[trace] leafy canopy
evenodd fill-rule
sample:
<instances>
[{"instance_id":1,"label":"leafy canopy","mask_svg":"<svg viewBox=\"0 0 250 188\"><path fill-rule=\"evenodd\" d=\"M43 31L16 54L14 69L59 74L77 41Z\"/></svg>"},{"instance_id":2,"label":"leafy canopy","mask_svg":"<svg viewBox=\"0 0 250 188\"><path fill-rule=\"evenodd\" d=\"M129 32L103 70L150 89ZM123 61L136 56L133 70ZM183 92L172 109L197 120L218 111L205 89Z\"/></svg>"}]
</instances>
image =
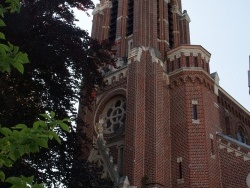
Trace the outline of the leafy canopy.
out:
<instances>
[{"instance_id":1,"label":"leafy canopy","mask_svg":"<svg viewBox=\"0 0 250 188\"><path fill-rule=\"evenodd\" d=\"M4 41L0 44L0 71L3 72L10 72L12 66L18 70L19 72L23 73L24 69L23 64L28 63L29 61L26 53L19 51L19 47L12 44L8 41L6 40L4 32L0 32L0 40ZM13 13L15 12L19 12L20 8L20 4L18 0L5 0L5 4L0 4L0 17L1 15L0 22L0 27L2 27L6 26L3 20L4 16L4 13L9 12Z\"/></svg>"},{"instance_id":2,"label":"leafy canopy","mask_svg":"<svg viewBox=\"0 0 250 188\"><path fill-rule=\"evenodd\" d=\"M28 128L32 128L33 122L37 122L37 115L45 111L53 111L57 114L58 119L62 119L70 113L77 121L79 130L84 126L84 122L80 121L76 118L76 111L73 104L81 98L80 104L80 108L89 107L95 100L94 92L97 87L100 88L104 87L103 76L99 71L101 67L107 64L115 65L113 56L115 53L112 42L106 41L100 42L90 38L87 32L79 28L74 25L75 18L71 8L77 8L84 11L90 8L94 8L91 0L21 0L20 14L13 14L8 12L4 12L4 21L6 25L0 28L5 38L12 41L1 42L5 45L6 56L14 61L1 61L0 65L2 72L0 70L0 124L4 125L10 129L14 124L24 123ZM47 186L58 185L58 181L67 186L74 186L71 183L73 173L72 168L73 164L76 163L75 152L80 149L74 146L77 143L87 143L86 137L80 136L81 140L75 139L77 135L70 126L71 133L67 133L60 131L56 132L61 140L61 146L52 140L48 143L49 149L41 147L40 154L32 155L34 154L25 155L20 159L15 162L11 168L5 168L5 174L15 175L17 178L21 174L27 176L35 175L34 180L38 182L46 182ZM86 176L85 182L97 181L98 173L94 166L89 164L85 160L85 163L81 163L81 169L85 169L84 173L92 176ZM29 53L29 60L31 63L25 66L25 71L23 71L23 65L28 62L26 53L21 53L19 65L15 65L16 59L15 59L20 50ZM13 43L20 48L9 46L9 43ZM7 5L10 0L6 0L3 6ZM77 178L76 181L82 181L84 178ZM20 72L24 73L20 77ZM105 185L102 181L101 185ZM12 0L15 2L19 0Z\"/></svg>"}]
</instances>

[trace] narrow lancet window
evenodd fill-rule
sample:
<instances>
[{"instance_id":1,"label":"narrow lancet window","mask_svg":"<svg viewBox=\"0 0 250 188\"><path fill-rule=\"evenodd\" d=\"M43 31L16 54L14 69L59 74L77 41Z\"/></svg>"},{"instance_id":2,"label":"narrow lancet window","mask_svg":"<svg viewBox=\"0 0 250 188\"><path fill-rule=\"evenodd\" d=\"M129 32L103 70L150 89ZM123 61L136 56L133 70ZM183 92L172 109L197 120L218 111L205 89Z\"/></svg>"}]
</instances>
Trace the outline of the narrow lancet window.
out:
<instances>
[{"instance_id":1,"label":"narrow lancet window","mask_svg":"<svg viewBox=\"0 0 250 188\"><path fill-rule=\"evenodd\" d=\"M169 30L169 47L171 50L174 46L174 31L173 16L172 8L169 2L168 7L168 14Z\"/></svg>"},{"instance_id":2,"label":"narrow lancet window","mask_svg":"<svg viewBox=\"0 0 250 188\"><path fill-rule=\"evenodd\" d=\"M110 13L110 18L109 33L109 40L114 41L116 38L116 32L117 22L118 6L118 0L113 0L112 3L112 7Z\"/></svg>"},{"instance_id":3,"label":"narrow lancet window","mask_svg":"<svg viewBox=\"0 0 250 188\"><path fill-rule=\"evenodd\" d=\"M195 103L193 106L193 119L196 120L198 119L197 110L197 105Z\"/></svg>"},{"instance_id":4,"label":"narrow lancet window","mask_svg":"<svg viewBox=\"0 0 250 188\"><path fill-rule=\"evenodd\" d=\"M127 31L126 35L128 36L132 34L133 32L133 27L134 13L133 15L134 11L134 0L128 0L128 5L127 20Z\"/></svg>"}]
</instances>

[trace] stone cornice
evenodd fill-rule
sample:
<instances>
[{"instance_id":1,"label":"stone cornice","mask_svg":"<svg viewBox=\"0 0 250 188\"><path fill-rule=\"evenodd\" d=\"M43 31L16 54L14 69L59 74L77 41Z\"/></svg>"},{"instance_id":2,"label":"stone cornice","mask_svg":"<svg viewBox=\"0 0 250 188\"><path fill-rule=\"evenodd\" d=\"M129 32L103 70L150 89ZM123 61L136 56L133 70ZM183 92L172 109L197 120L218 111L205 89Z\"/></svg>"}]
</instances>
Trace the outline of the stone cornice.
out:
<instances>
[{"instance_id":1,"label":"stone cornice","mask_svg":"<svg viewBox=\"0 0 250 188\"><path fill-rule=\"evenodd\" d=\"M104 81L108 84L106 85L110 85L115 82L119 82L122 79L127 77L127 65L119 69L116 69L118 70L112 72L104 77Z\"/></svg>"},{"instance_id":2,"label":"stone cornice","mask_svg":"<svg viewBox=\"0 0 250 188\"><path fill-rule=\"evenodd\" d=\"M92 15L96 15L98 13L102 13L103 10L107 8L111 8L112 6L112 2L108 0L105 0L103 4L97 4L95 8L92 13Z\"/></svg>"},{"instance_id":3,"label":"stone cornice","mask_svg":"<svg viewBox=\"0 0 250 188\"><path fill-rule=\"evenodd\" d=\"M206 75L208 79L214 83L214 87L215 85L221 93L222 93L237 106L242 110L248 115L250 116L250 112L237 101L229 94L215 82L217 81L215 80L205 71L201 68L197 67L193 67L187 68L189 67L184 67L182 68L175 70L177 71L172 72L169 74L168 74L170 79L174 76L182 72L186 71L190 71L195 72L193 71L201 72ZM216 94L217 96L221 96L218 94L220 93ZM171 81L170 85L172 83Z\"/></svg>"},{"instance_id":4,"label":"stone cornice","mask_svg":"<svg viewBox=\"0 0 250 188\"><path fill-rule=\"evenodd\" d=\"M157 41L160 43L167 43L165 44L169 45L169 42L166 40L160 40L158 37Z\"/></svg>"},{"instance_id":5,"label":"stone cornice","mask_svg":"<svg viewBox=\"0 0 250 188\"><path fill-rule=\"evenodd\" d=\"M235 153L235 156L238 157L243 157L244 162L245 161L249 161L250 159L250 146L246 144L239 142L239 141L232 138L221 133L217 133L216 136L218 137L217 144L218 142L219 149L226 149L227 153Z\"/></svg>"},{"instance_id":6,"label":"stone cornice","mask_svg":"<svg viewBox=\"0 0 250 188\"><path fill-rule=\"evenodd\" d=\"M209 62L211 55L208 51L201 46L199 45L181 45L167 52L167 56L170 61L172 61L176 58L180 58L182 53L186 56L190 56L192 52L193 56L198 56L198 54L201 54L202 58L206 60L206 62Z\"/></svg>"},{"instance_id":7,"label":"stone cornice","mask_svg":"<svg viewBox=\"0 0 250 188\"><path fill-rule=\"evenodd\" d=\"M170 82L169 87L171 88L175 88L173 87L178 86L190 81L194 83L197 81L199 81L199 83L204 84L205 87L209 88L209 90L213 90L214 86L214 79L203 69L199 67L184 67L186 68L182 68L175 71L170 74L169 73ZM175 75L179 75L177 74L181 74L177 77L175 77Z\"/></svg>"},{"instance_id":8,"label":"stone cornice","mask_svg":"<svg viewBox=\"0 0 250 188\"><path fill-rule=\"evenodd\" d=\"M170 77L171 77L185 71L189 71L196 72L194 71L198 72L201 72L207 76L210 81L214 82L214 79L209 75L211 74L208 74L205 70L200 67L183 67L179 69L176 69L178 70L172 72L168 74L169 76Z\"/></svg>"},{"instance_id":9,"label":"stone cornice","mask_svg":"<svg viewBox=\"0 0 250 188\"><path fill-rule=\"evenodd\" d=\"M219 91L225 95L227 97L237 106L241 109L248 115L250 116L250 112L237 101L229 94L223 89L224 88L219 87Z\"/></svg>"},{"instance_id":10,"label":"stone cornice","mask_svg":"<svg viewBox=\"0 0 250 188\"><path fill-rule=\"evenodd\" d=\"M141 60L141 56L143 51L148 51L150 54L152 58L152 62L157 63L159 63L163 68L163 63L160 56L161 56L160 52L156 49L151 47L147 47L141 46L143 47L137 47L130 50L128 54L128 64L131 64L133 60L134 61L140 62Z\"/></svg>"}]
</instances>

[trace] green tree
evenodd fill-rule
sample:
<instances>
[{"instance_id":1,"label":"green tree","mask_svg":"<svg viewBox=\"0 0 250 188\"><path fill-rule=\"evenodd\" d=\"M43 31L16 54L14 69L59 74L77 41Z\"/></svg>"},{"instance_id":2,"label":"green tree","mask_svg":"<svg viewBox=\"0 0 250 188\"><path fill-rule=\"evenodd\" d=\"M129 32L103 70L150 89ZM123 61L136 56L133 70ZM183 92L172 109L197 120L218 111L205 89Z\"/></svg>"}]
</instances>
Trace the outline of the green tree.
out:
<instances>
[{"instance_id":1,"label":"green tree","mask_svg":"<svg viewBox=\"0 0 250 188\"><path fill-rule=\"evenodd\" d=\"M40 188L44 186L40 184L33 183L34 176L28 177L23 176L17 177L11 176L6 178L6 176L3 170L3 166L7 167L11 167L16 161L25 155L33 153L39 152L40 148L48 148L48 141L54 139L59 143L61 143L61 139L58 137L57 132L59 126L65 131L69 132L69 126L64 122L68 122L68 119L60 120L54 120L55 113L51 112L50 114L46 113L41 115L45 120L38 119L40 120L34 122L32 127L28 128L25 124L19 124L11 128L4 127L3 125L0 125L0 179L2 182L6 182L10 184L12 188L25 188L28 186L34 188ZM28 63L29 61L26 53L20 52L18 47L13 45L5 39L5 36L3 32L0 32L0 38L2 43L0 43L0 72L7 74L10 74L12 65L15 68L22 74L24 70L23 64ZM0 14L2 18L3 18L5 13L9 12L11 13L18 12L20 8L19 0L6 0L4 3L0 4ZM5 26L4 20L0 18L0 26Z\"/></svg>"},{"instance_id":2,"label":"green tree","mask_svg":"<svg viewBox=\"0 0 250 188\"><path fill-rule=\"evenodd\" d=\"M39 119L38 121L34 122L32 127L28 128L25 124L19 124L11 128L0 127L0 167L6 166L7 167L12 167L17 160L24 156L28 154L35 153L39 152L41 148L48 148L48 144L49 140L55 139L59 143L61 143L61 139L58 137L57 132L58 127L59 127L68 132L70 127L65 123L69 121L68 119L60 120L54 120L55 113L51 112L50 114L46 113L41 115L45 120ZM5 179L5 173L1 169L0 174L0 178L2 182L7 182L8 184L12 184L11 188L20 188L29 186L35 188L43 187L43 184L33 184L33 180L34 176L28 177L21 175L18 177L11 176Z\"/></svg>"},{"instance_id":3,"label":"green tree","mask_svg":"<svg viewBox=\"0 0 250 188\"><path fill-rule=\"evenodd\" d=\"M53 1L43 0L21 0L22 5L19 14L5 14L5 20L6 26L2 28L5 36L9 39L23 51L28 52L30 62L29 66L25 66L24 74L20 76L19 69L14 69L9 73L0 73L0 124L10 127L21 122L30 125L37 120L37 114L41 114L45 111L55 111L59 119L62 119L70 113L76 120L76 111L74 108L74 102L78 101L81 94L81 106L90 106L95 99L92 94L96 87L100 88L104 86L103 77L99 70L104 64L109 64L114 65L115 59L111 57L115 52L113 49L113 43L106 41L101 42L91 39L86 31L82 30L74 25L75 18L71 8L77 8L84 11L89 8L93 8L93 3L89 0L57 0ZM58 181L68 187L73 175L71 171L75 149L72 139L76 133L71 128L71 133L58 132L60 138L62 138L62 144L59 145L53 140L49 142L49 149L44 148L39 152L42 154L34 154L27 155L19 160L10 168L6 169L6 174L18 176L22 174L26 176L36 175L34 179L38 182L45 182L50 187L53 185L58 186ZM94 169L95 165L90 164L85 161L86 166L82 167L86 169L92 168L91 172L95 171L98 175L98 170ZM83 122L77 122L81 126L85 126Z\"/></svg>"},{"instance_id":4,"label":"green tree","mask_svg":"<svg viewBox=\"0 0 250 188\"><path fill-rule=\"evenodd\" d=\"M28 63L29 61L26 53L19 51L19 47L12 44L8 41L6 40L4 32L0 32L0 41L1 39L0 48L0 72L10 72L12 66L18 70L19 72L23 73L24 69L23 64ZM6 26L3 19L5 13L10 12L10 13L19 12L20 8L20 4L18 0L6 0L4 3L0 4L0 17L1 15L0 22L0 27L2 27Z\"/></svg>"}]
</instances>

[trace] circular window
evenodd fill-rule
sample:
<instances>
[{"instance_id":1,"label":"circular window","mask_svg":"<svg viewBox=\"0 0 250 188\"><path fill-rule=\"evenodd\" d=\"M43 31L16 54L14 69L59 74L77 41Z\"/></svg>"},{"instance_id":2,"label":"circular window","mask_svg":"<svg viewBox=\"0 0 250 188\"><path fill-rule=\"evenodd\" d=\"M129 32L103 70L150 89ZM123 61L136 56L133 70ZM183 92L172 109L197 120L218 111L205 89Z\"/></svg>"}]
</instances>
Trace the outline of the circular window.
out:
<instances>
[{"instance_id":1,"label":"circular window","mask_svg":"<svg viewBox=\"0 0 250 188\"><path fill-rule=\"evenodd\" d=\"M125 122L126 108L126 102L124 98L119 98L113 100L108 104L104 110L103 115L106 121L105 129L104 130L104 134L110 134L115 133L123 126Z\"/></svg>"}]
</instances>

